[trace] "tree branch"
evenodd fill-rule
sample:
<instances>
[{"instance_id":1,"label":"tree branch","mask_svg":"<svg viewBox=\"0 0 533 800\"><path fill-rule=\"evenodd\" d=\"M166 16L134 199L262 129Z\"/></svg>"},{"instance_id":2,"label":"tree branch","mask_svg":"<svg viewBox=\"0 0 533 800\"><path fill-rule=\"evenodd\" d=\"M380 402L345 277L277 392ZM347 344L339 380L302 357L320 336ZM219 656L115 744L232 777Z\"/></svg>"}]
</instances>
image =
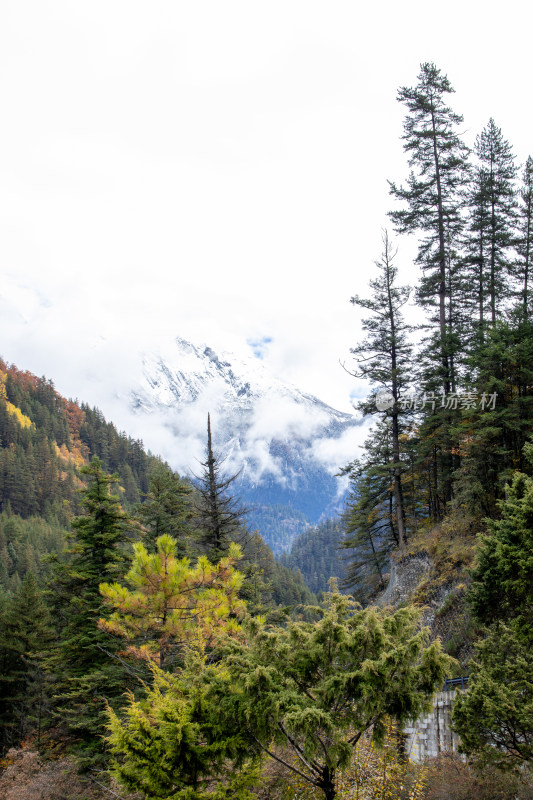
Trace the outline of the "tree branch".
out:
<instances>
[{"instance_id":1,"label":"tree branch","mask_svg":"<svg viewBox=\"0 0 533 800\"><path fill-rule=\"evenodd\" d=\"M312 778L307 775L295 767L291 765L282 758L277 756L266 748L257 738L253 733L249 732L252 737L262 750L271 758L277 761L296 774L300 775L305 780L315 786L319 786L320 784Z\"/></svg>"},{"instance_id":2,"label":"tree branch","mask_svg":"<svg viewBox=\"0 0 533 800\"><path fill-rule=\"evenodd\" d=\"M295 751L301 762L312 772L318 775L321 775L321 770L318 765L314 766L315 765L309 763L305 758L303 752L299 746L295 741L285 729L280 721L278 721L278 727L289 742Z\"/></svg>"}]
</instances>

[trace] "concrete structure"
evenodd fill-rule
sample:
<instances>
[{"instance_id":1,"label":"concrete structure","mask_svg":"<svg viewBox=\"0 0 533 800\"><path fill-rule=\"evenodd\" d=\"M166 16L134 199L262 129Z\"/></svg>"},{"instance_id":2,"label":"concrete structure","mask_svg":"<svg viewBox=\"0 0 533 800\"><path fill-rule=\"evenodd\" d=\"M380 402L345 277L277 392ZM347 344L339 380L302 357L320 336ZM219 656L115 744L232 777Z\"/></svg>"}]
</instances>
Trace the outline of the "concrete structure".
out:
<instances>
[{"instance_id":1,"label":"concrete structure","mask_svg":"<svg viewBox=\"0 0 533 800\"><path fill-rule=\"evenodd\" d=\"M418 718L414 723L408 725L404 728L406 755L414 761L420 762L427 758L434 757L444 752L457 752L459 739L451 730L451 712L456 690L441 691L434 697L433 708L431 712Z\"/></svg>"}]
</instances>

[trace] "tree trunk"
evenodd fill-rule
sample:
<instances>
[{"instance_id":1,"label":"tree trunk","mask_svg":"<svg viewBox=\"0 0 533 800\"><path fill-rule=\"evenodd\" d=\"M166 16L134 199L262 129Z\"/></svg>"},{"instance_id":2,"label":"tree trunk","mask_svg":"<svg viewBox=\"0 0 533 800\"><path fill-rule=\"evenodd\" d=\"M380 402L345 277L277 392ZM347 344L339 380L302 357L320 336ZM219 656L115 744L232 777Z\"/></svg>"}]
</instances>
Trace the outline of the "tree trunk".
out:
<instances>
[{"instance_id":1,"label":"tree trunk","mask_svg":"<svg viewBox=\"0 0 533 800\"><path fill-rule=\"evenodd\" d=\"M336 794L335 783L334 779L335 775L335 770L327 766L323 767L321 783L320 787L324 793L325 800L335 800Z\"/></svg>"},{"instance_id":2,"label":"tree trunk","mask_svg":"<svg viewBox=\"0 0 533 800\"><path fill-rule=\"evenodd\" d=\"M398 531L398 537L400 548L404 548L406 541L405 512L401 479L400 452L399 441L398 386L396 336L396 322L391 289L391 261L389 240L386 234L385 239L385 262L387 270L387 288L391 336L391 366L393 403L392 418L392 443L394 467L394 494Z\"/></svg>"},{"instance_id":3,"label":"tree trunk","mask_svg":"<svg viewBox=\"0 0 533 800\"><path fill-rule=\"evenodd\" d=\"M207 458L209 477L209 491L211 506L211 513L213 529L214 541L215 550L217 554L221 551L221 533L216 490L215 459L212 448L212 439L210 421L210 414L208 414L208 460Z\"/></svg>"},{"instance_id":4,"label":"tree trunk","mask_svg":"<svg viewBox=\"0 0 533 800\"><path fill-rule=\"evenodd\" d=\"M442 193L439 157L437 149L437 137L434 113L432 110L433 150L436 182L438 210L439 265L439 286L438 290L439 300L439 317L441 357L443 372L443 386L445 395L450 392L450 382L446 317L446 254L444 224L444 217L442 201Z\"/></svg>"}]
</instances>

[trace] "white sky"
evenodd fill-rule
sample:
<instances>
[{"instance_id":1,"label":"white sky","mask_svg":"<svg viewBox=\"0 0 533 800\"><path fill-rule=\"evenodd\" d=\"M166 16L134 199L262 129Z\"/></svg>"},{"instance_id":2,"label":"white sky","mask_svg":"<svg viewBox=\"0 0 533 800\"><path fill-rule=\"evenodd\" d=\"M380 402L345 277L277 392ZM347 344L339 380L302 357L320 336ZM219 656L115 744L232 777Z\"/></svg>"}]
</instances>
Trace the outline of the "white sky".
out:
<instances>
[{"instance_id":1,"label":"white sky","mask_svg":"<svg viewBox=\"0 0 533 800\"><path fill-rule=\"evenodd\" d=\"M465 116L466 140L471 144L492 115L522 162L533 149L531 131L531 15L525 3L405 2L205 2L173 2L3 0L0 15L0 355L17 366L50 377L63 394L97 404L110 414L106 398L136 384L139 351L156 348L176 335L238 351L250 339L272 338L265 357L275 373L342 410L350 410L350 395L358 386L339 366L358 337L357 313L348 301L355 292L364 295L390 204L386 179L405 180L407 168L400 141L404 109L395 99L399 85L415 85L420 62L434 60L454 84L453 108ZM412 246L401 240L398 262L412 283Z\"/></svg>"}]
</instances>

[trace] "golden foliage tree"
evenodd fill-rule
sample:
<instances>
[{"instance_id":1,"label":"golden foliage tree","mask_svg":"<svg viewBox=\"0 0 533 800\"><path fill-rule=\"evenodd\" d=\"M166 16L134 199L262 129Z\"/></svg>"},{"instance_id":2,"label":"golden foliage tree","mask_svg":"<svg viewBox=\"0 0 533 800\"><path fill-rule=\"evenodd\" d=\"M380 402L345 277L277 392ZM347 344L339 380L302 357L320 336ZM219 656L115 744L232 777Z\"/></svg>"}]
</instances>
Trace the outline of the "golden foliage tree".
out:
<instances>
[{"instance_id":1,"label":"golden foliage tree","mask_svg":"<svg viewBox=\"0 0 533 800\"><path fill-rule=\"evenodd\" d=\"M115 609L108 619L100 619L100 627L131 642L129 650L133 655L146 658L161 668L167 669L181 657L186 648L208 648L214 646L223 633L236 634L239 628L238 618L244 613L245 605L238 595L243 579L235 566L240 557L240 549L236 544L231 545L226 556L213 566L205 556L200 557L194 567L186 556L180 559L176 557L177 542L168 533L157 538L155 553L149 553L141 542L134 544L132 565L124 579L131 589L118 583L104 583L99 587L104 600Z\"/></svg>"}]
</instances>

